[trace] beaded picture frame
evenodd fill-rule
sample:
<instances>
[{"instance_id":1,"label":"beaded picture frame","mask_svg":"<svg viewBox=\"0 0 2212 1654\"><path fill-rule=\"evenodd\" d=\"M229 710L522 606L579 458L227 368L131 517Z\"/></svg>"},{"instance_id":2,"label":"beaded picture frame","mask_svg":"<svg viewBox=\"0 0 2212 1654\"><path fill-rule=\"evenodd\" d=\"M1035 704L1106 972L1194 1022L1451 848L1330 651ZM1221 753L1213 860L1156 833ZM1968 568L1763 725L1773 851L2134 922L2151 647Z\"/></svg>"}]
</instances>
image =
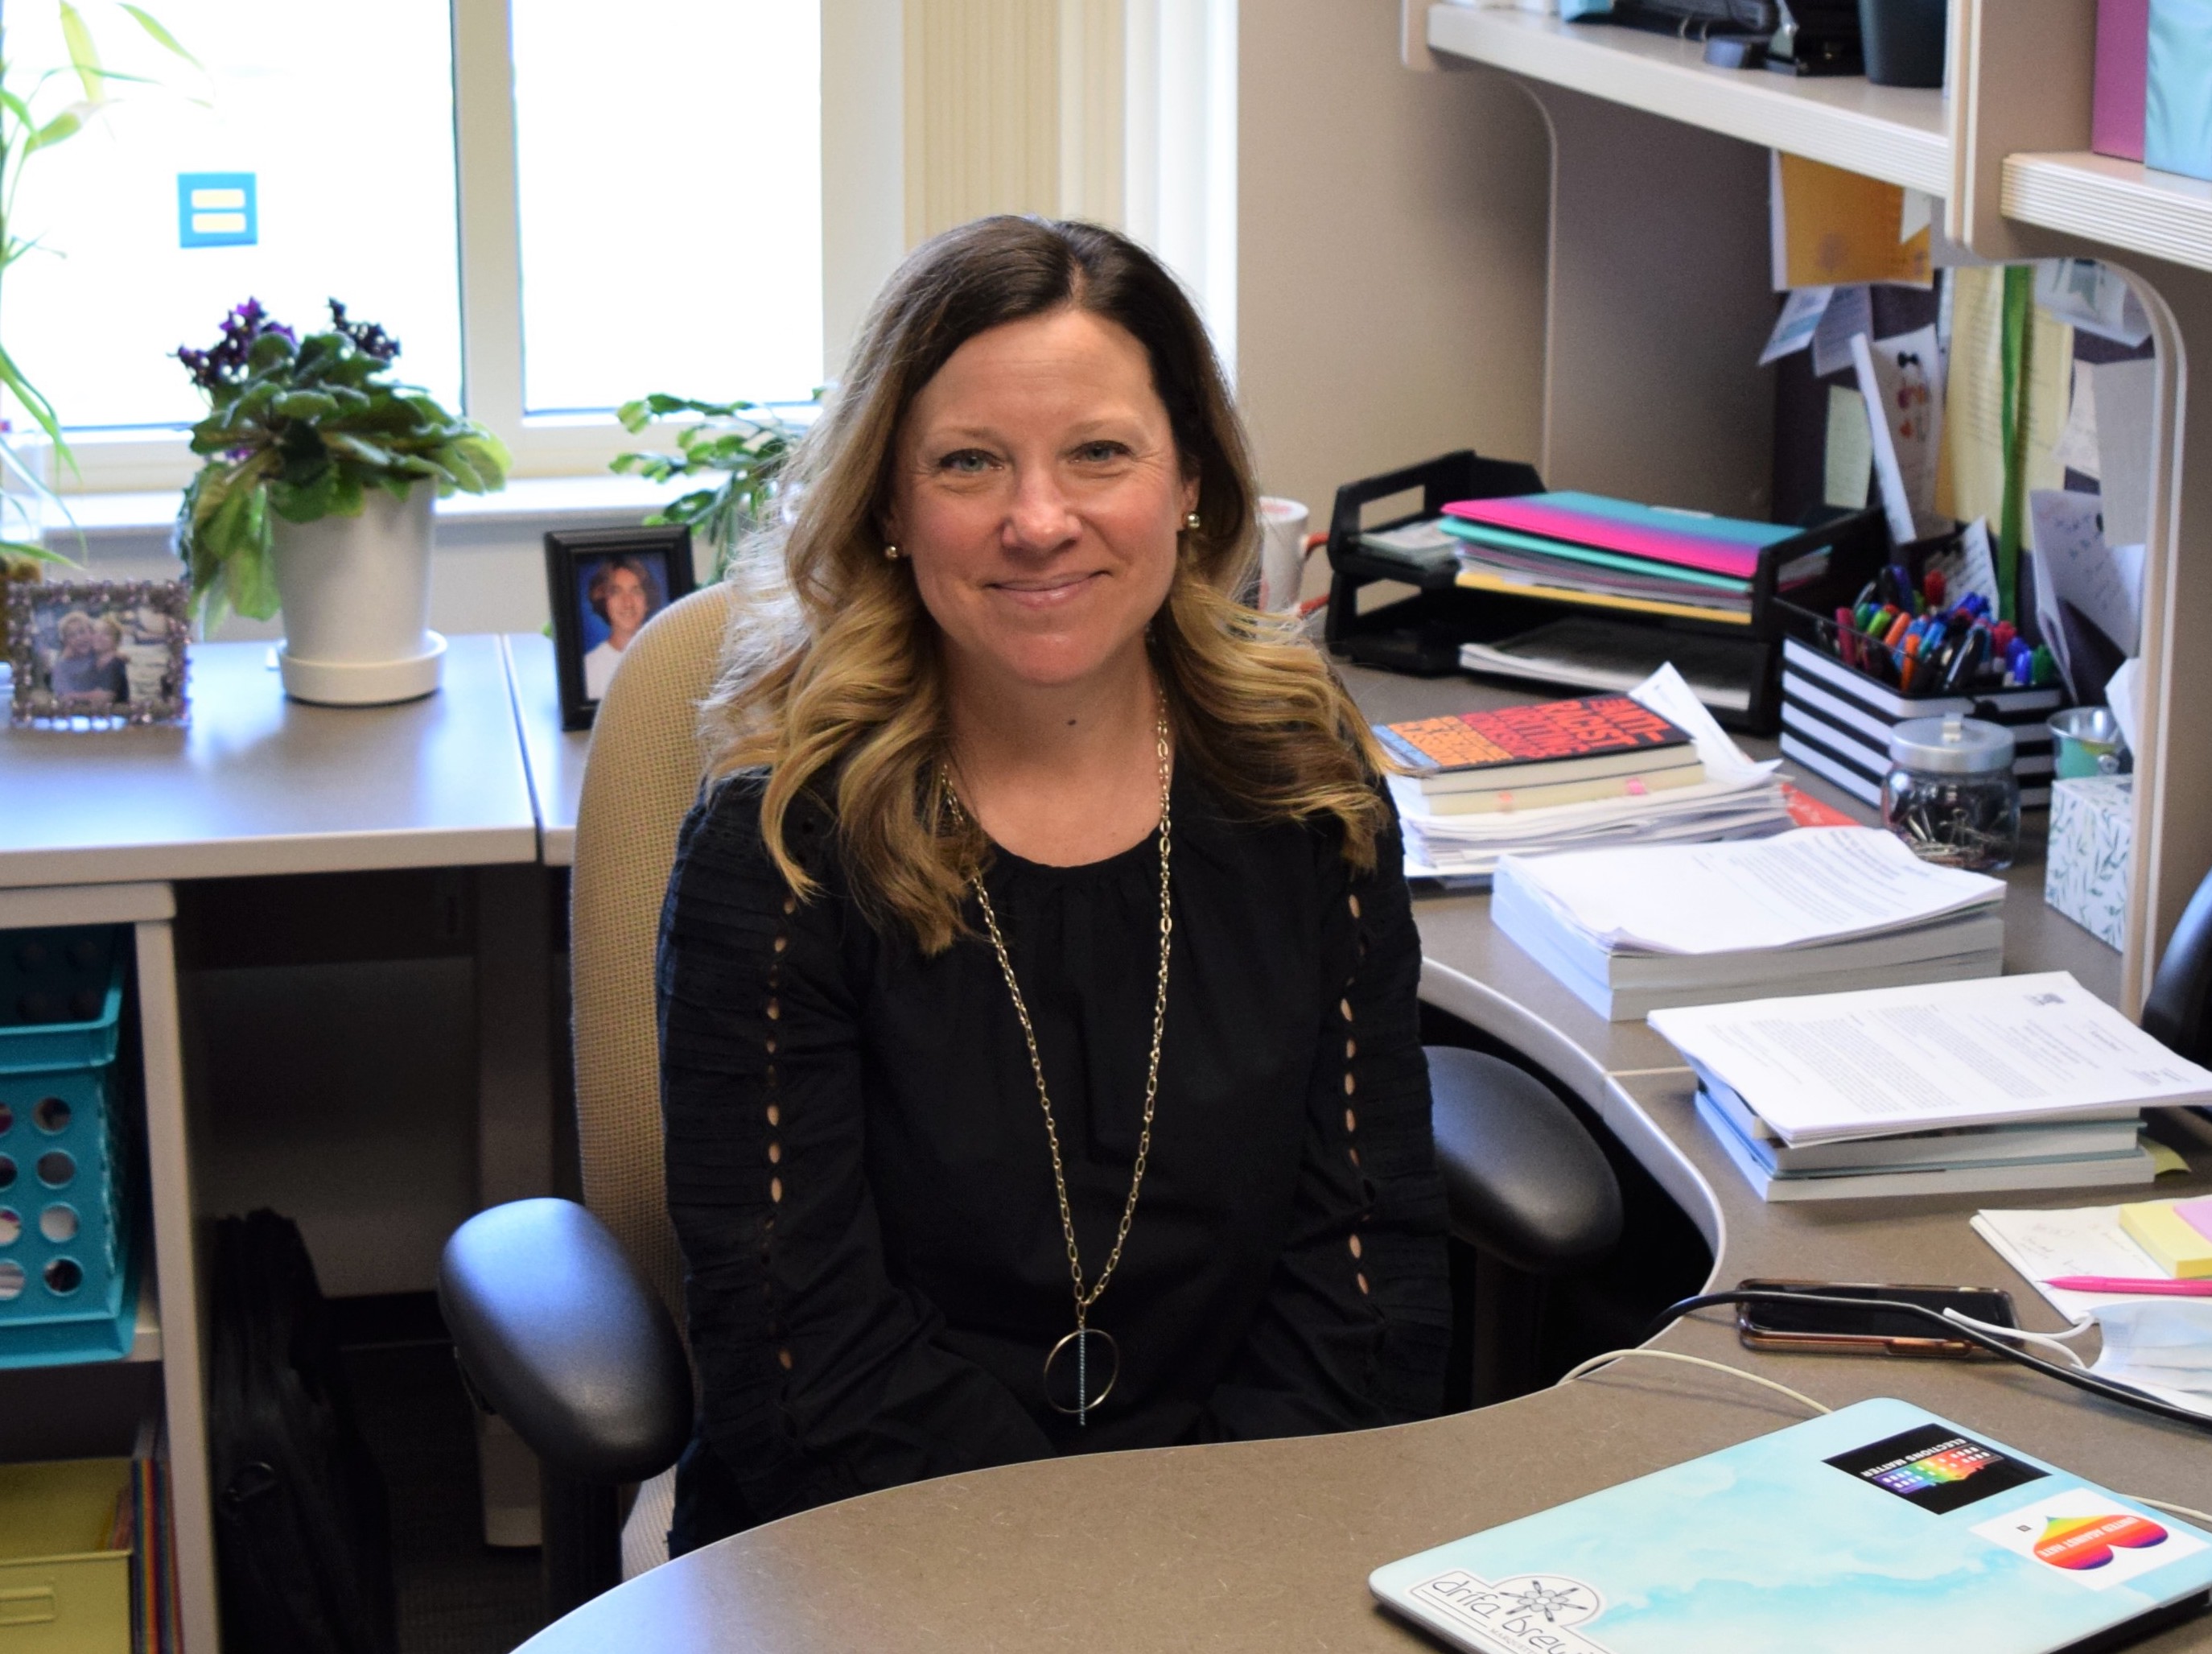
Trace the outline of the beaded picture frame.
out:
<instances>
[{"instance_id":1,"label":"beaded picture frame","mask_svg":"<svg viewBox=\"0 0 2212 1654\"><path fill-rule=\"evenodd\" d=\"M82 732L188 722L187 660L189 587L182 581L120 581L8 584L5 639L12 674L11 721L15 727Z\"/></svg>"}]
</instances>

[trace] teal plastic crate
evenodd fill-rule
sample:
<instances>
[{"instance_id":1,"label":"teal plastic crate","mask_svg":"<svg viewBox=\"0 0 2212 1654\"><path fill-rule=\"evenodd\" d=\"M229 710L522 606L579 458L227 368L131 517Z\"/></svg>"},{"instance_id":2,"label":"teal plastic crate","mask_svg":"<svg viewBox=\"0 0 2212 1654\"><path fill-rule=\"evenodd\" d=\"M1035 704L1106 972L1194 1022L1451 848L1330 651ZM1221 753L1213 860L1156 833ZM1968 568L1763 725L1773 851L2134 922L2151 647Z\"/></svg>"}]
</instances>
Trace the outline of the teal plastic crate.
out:
<instances>
[{"instance_id":1,"label":"teal plastic crate","mask_svg":"<svg viewBox=\"0 0 2212 1654\"><path fill-rule=\"evenodd\" d=\"M137 1303L133 1264L131 1138L116 1059L121 1041L129 931L124 927L0 931L0 1368L119 1358L130 1350Z\"/></svg>"}]
</instances>

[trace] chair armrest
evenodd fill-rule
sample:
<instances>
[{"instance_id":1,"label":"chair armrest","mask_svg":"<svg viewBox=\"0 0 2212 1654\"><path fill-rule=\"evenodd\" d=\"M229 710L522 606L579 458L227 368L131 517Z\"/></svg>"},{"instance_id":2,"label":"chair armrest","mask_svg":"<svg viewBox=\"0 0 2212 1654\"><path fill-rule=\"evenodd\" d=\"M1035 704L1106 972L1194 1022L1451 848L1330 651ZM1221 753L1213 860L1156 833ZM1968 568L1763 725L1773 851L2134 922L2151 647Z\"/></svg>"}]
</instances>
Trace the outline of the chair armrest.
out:
<instances>
[{"instance_id":1,"label":"chair armrest","mask_svg":"<svg viewBox=\"0 0 2212 1654\"><path fill-rule=\"evenodd\" d=\"M611 1232L585 1208L571 1201L545 1198L514 1201L480 1213L459 1227L444 1247L439 1279L439 1302L465 1375L489 1407L510 1424L550 1472L570 1481L610 1484L647 1480L674 1462L690 1437L693 1388L687 1356L665 1306Z\"/></svg>"},{"instance_id":2,"label":"chair armrest","mask_svg":"<svg viewBox=\"0 0 2212 1654\"><path fill-rule=\"evenodd\" d=\"M1453 1234L1518 1270L1540 1275L1557 1274L1596 1257L1618 1241L1623 1224L1622 1199L1614 1174L1595 1140L1565 1103L1533 1075L1499 1058L1458 1048L1431 1047L1426 1049L1431 1084L1434 1135Z\"/></svg>"}]
</instances>

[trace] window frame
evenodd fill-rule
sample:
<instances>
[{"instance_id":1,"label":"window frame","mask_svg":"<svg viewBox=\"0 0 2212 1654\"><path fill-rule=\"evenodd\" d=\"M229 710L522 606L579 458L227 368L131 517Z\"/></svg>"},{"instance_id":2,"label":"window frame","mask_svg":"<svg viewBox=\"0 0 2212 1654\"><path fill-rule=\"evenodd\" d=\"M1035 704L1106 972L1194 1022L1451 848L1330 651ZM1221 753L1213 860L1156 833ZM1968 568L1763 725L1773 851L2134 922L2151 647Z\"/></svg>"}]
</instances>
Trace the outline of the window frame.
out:
<instances>
[{"instance_id":1,"label":"window frame","mask_svg":"<svg viewBox=\"0 0 2212 1654\"><path fill-rule=\"evenodd\" d=\"M526 417L520 219L510 0L448 0L452 35L463 410L498 435L512 452L514 477L563 477L604 474L610 461L623 451L672 446L626 432L611 413ZM868 299L904 252L902 212L901 0L821 0L824 365L839 359ZM185 435L69 433L78 468L54 480L66 496L184 488L198 467Z\"/></svg>"}]
</instances>

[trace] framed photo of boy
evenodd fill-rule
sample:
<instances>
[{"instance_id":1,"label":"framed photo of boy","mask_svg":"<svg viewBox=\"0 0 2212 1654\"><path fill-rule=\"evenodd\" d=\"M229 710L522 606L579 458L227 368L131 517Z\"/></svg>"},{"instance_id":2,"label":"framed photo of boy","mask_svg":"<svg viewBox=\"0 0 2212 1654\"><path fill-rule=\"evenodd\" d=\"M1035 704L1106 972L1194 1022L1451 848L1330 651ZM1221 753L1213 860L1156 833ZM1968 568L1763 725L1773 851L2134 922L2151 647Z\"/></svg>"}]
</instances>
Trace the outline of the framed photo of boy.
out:
<instances>
[{"instance_id":1,"label":"framed photo of boy","mask_svg":"<svg viewBox=\"0 0 2212 1654\"><path fill-rule=\"evenodd\" d=\"M563 729L588 729L623 651L652 616L695 587L690 528L672 527L548 532L544 538Z\"/></svg>"},{"instance_id":2,"label":"framed photo of boy","mask_svg":"<svg viewBox=\"0 0 2212 1654\"><path fill-rule=\"evenodd\" d=\"M11 719L18 726L87 730L185 722L189 591L182 581L94 581L46 583L9 582L6 638L12 669Z\"/></svg>"}]
</instances>

